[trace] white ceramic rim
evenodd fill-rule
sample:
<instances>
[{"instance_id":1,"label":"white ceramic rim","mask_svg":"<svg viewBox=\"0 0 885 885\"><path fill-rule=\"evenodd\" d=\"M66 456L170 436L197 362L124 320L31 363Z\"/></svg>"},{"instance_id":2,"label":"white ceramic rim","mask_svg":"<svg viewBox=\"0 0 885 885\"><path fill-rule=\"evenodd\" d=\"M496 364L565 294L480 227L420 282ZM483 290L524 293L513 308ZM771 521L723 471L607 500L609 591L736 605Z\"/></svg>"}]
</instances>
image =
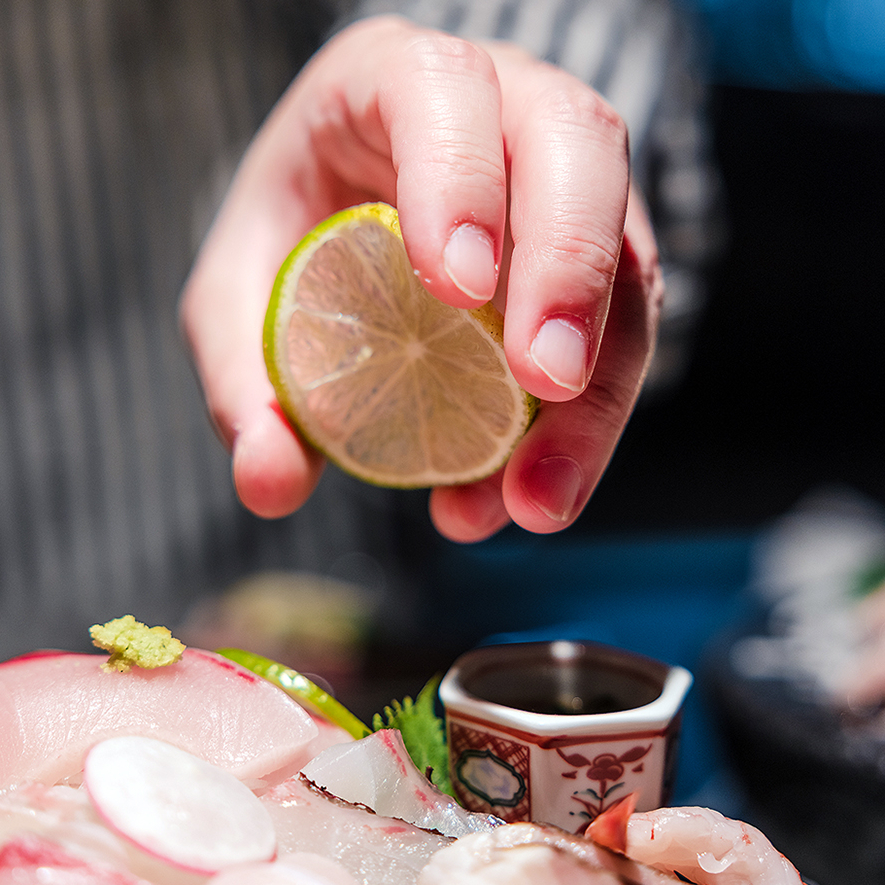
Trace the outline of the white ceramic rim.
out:
<instances>
[{"instance_id":1,"label":"white ceramic rim","mask_svg":"<svg viewBox=\"0 0 885 885\"><path fill-rule=\"evenodd\" d=\"M456 715L460 713L479 721L546 737L562 735L593 735L665 730L677 715L693 682L693 675L686 669L677 665L667 665L667 672L661 692L655 700L642 706L621 711L591 714L545 714L515 709L476 697L465 690L460 683L460 669L456 661L442 680L438 691L446 711Z\"/></svg>"}]
</instances>

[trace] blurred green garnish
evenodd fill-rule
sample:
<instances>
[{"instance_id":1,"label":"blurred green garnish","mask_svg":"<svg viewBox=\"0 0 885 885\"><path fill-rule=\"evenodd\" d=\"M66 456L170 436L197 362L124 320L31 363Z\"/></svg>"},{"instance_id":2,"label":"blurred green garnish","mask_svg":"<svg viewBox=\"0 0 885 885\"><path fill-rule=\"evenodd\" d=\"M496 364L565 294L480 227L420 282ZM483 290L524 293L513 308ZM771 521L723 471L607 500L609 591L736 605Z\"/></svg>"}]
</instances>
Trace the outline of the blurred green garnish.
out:
<instances>
[{"instance_id":1,"label":"blurred green garnish","mask_svg":"<svg viewBox=\"0 0 885 885\"><path fill-rule=\"evenodd\" d=\"M885 557L870 560L855 574L851 594L858 599L869 595L885 586Z\"/></svg>"}]
</instances>

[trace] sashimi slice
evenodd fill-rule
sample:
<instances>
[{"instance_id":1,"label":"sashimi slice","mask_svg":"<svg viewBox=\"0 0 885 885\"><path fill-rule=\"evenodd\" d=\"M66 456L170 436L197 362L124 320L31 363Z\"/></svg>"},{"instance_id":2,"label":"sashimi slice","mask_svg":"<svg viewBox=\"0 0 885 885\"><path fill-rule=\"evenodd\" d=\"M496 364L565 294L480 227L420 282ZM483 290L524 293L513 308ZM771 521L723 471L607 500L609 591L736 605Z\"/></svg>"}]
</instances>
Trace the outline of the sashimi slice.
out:
<instances>
[{"instance_id":1,"label":"sashimi slice","mask_svg":"<svg viewBox=\"0 0 885 885\"><path fill-rule=\"evenodd\" d=\"M246 782L276 783L297 772L310 756L308 747L319 731L306 711L275 686L229 660L207 651L187 649L178 663L153 670L134 669L126 674L102 670L103 656L57 652L25 655L0 664L0 788L29 780L52 784L79 776L87 750L98 741L120 734L142 734L164 740L227 770Z\"/></svg>"},{"instance_id":2,"label":"sashimi slice","mask_svg":"<svg viewBox=\"0 0 885 885\"><path fill-rule=\"evenodd\" d=\"M420 829L403 821L380 816L362 807L349 804L314 788L303 777L299 776L273 787L260 798L267 807L274 823L280 854L307 851L322 855L340 864L363 885L414 885L421 869L439 849L450 844L453 840L440 834Z\"/></svg>"},{"instance_id":3,"label":"sashimi slice","mask_svg":"<svg viewBox=\"0 0 885 885\"><path fill-rule=\"evenodd\" d=\"M447 836L458 838L468 833L488 831L504 823L494 816L470 812L462 807L451 797L441 792L417 769L404 745L401 733L398 729L385 729L354 742L330 747L317 755L302 770L303 776L332 795L351 803L364 805L381 815L401 819L421 828L435 830Z\"/></svg>"},{"instance_id":4,"label":"sashimi slice","mask_svg":"<svg viewBox=\"0 0 885 885\"><path fill-rule=\"evenodd\" d=\"M318 730L316 737L312 739L305 749L305 755L308 760L313 758L321 752L329 747L344 743L350 743L355 740L349 733L339 726L308 711Z\"/></svg>"},{"instance_id":5,"label":"sashimi slice","mask_svg":"<svg viewBox=\"0 0 885 885\"><path fill-rule=\"evenodd\" d=\"M118 871L139 881L164 885L202 885L208 877L186 871L142 850L131 841L111 829L97 812L85 788L62 785L50 786L31 783L0 793L0 846L12 845L37 839L38 843L56 846L59 851L83 864L85 869Z\"/></svg>"},{"instance_id":6,"label":"sashimi slice","mask_svg":"<svg viewBox=\"0 0 885 885\"><path fill-rule=\"evenodd\" d=\"M570 834L553 826L531 823L511 823L487 833L469 834L438 853L427 863L419 878L419 885L488 885L492 883L538 883L545 885L669 885L679 885L680 880L673 875L642 865L609 850L582 836Z\"/></svg>"},{"instance_id":7,"label":"sashimi slice","mask_svg":"<svg viewBox=\"0 0 885 885\"><path fill-rule=\"evenodd\" d=\"M629 821L636 808L637 792L632 792L612 804L593 819L585 830L585 835L597 843L621 854L627 854L627 834Z\"/></svg>"},{"instance_id":8,"label":"sashimi slice","mask_svg":"<svg viewBox=\"0 0 885 885\"><path fill-rule=\"evenodd\" d=\"M666 807L630 815L626 828L626 855L637 861L667 872L671 871L682 880L694 882L698 885L736 885L744 882L759 885L802 885L801 876L791 862L778 851L763 833L748 823L726 817L714 809L703 807Z\"/></svg>"},{"instance_id":9,"label":"sashimi slice","mask_svg":"<svg viewBox=\"0 0 885 885\"><path fill-rule=\"evenodd\" d=\"M145 881L120 870L101 864L91 863L69 854L56 844L36 836L28 834L0 846L0 885L149 885Z\"/></svg>"},{"instance_id":10,"label":"sashimi slice","mask_svg":"<svg viewBox=\"0 0 885 885\"><path fill-rule=\"evenodd\" d=\"M34 783L24 785L0 793L0 847L21 838L31 837L56 846L84 862L129 868L126 849L104 825L96 813L85 791L67 786L48 786Z\"/></svg>"},{"instance_id":11,"label":"sashimi slice","mask_svg":"<svg viewBox=\"0 0 885 885\"><path fill-rule=\"evenodd\" d=\"M298 852L283 856L271 863L245 865L219 873L209 881L209 885L359 885L356 879L339 864L329 859L310 852Z\"/></svg>"}]
</instances>

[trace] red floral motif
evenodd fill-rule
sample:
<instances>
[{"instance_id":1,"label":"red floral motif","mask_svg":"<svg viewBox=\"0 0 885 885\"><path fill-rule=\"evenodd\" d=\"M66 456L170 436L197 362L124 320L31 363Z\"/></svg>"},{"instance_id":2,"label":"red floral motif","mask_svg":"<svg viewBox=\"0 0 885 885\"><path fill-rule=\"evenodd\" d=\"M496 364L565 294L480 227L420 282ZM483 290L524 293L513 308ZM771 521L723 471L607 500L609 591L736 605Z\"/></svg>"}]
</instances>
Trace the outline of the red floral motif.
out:
<instances>
[{"instance_id":1,"label":"red floral motif","mask_svg":"<svg viewBox=\"0 0 885 885\"><path fill-rule=\"evenodd\" d=\"M604 753L596 756L590 764L586 773L588 779L598 781L617 780L624 774L624 766L614 754L608 753Z\"/></svg>"},{"instance_id":2,"label":"red floral motif","mask_svg":"<svg viewBox=\"0 0 885 885\"><path fill-rule=\"evenodd\" d=\"M574 769L586 768L586 775L589 780L595 782L596 788L591 787L575 792L571 797L581 805L583 810L577 813L588 819L578 832L583 832L592 820L613 803L607 800L617 791L624 787L624 782L620 780L624 774L626 764L637 762L648 753L652 745L637 745L618 755L610 752L597 754L594 758L589 759L579 753L566 753L557 747L559 756ZM574 779L577 775L577 770L563 772L561 776ZM614 802L618 801L620 797L615 797Z\"/></svg>"}]
</instances>

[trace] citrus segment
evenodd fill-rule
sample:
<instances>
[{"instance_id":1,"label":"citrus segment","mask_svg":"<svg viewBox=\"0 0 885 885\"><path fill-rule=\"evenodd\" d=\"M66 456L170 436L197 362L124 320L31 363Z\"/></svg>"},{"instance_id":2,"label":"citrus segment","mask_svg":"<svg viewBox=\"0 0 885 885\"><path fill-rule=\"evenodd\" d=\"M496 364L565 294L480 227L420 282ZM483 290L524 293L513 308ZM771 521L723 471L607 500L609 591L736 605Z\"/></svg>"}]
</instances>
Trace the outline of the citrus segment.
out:
<instances>
[{"instance_id":1,"label":"citrus segment","mask_svg":"<svg viewBox=\"0 0 885 885\"><path fill-rule=\"evenodd\" d=\"M344 470L368 482L393 487L425 487L473 482L499 469L533 418L537 402L519 387L508 368L503 349L503 317L490 305L471 311L443 305L426 291L411 268L400 233L396 210L385 204L365 204L337 213L308 234L285 261L277 277L265 321L264 346L269 375L287 417L315 447Z\"/></svg>"}]
</instances>

